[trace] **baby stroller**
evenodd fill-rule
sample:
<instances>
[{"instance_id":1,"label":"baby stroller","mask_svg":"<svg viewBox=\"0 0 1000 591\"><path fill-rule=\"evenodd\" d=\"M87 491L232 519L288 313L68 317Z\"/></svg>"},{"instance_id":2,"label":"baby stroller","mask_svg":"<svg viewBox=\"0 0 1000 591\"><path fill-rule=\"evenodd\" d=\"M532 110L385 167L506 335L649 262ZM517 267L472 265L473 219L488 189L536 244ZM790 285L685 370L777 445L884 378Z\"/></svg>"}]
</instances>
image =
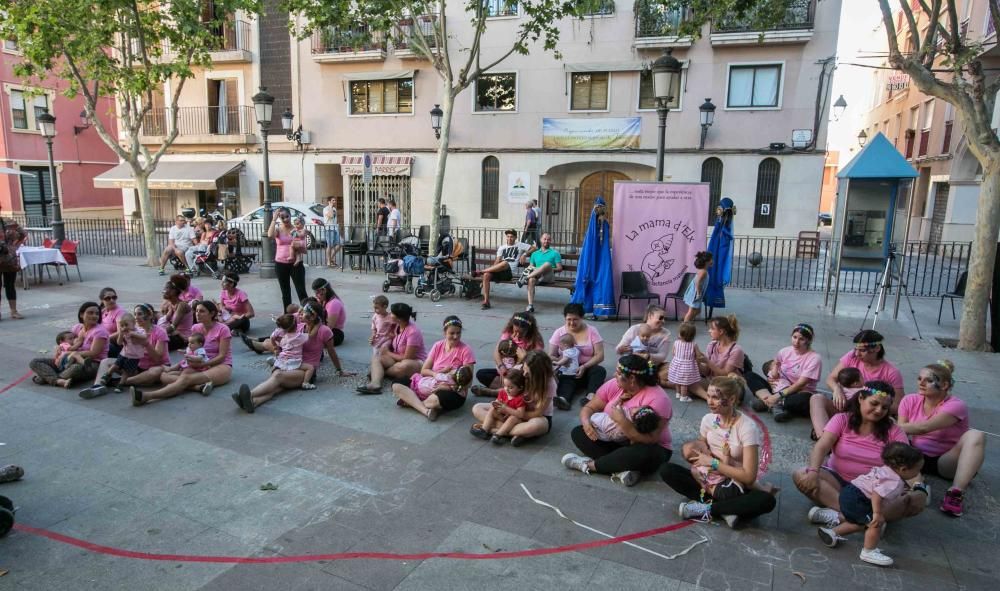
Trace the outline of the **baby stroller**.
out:
<instances>
[{"instance_id":1,"label":"baby stroller","mask_svg":"<svg viewBox=\"0 0 1000 591\"><path fill-rule=\"evenodd\" d=\"M227 248L226 244L227 232L217 232L214 237L207 251L196 255L194 261L194 267L191 271L192 275L196 277L203 273L209 273L215 279L221 278L221 274L218 268L218 254L220 249Z\"/></svg>"},{"instance_id":2,"label":"baby stroller","mask_svg":"<svg viewBox=\"0 0 1000 591\"><path fill-rule=\"evenodd\" d=\"M413 293L413 278L423 275L423 259L419 257L419 240L415 237L409 237L402 240L397 244L391 245L386 251L383 268L386 274L386 278L382 285L383 292L388 292L391 287L402 287L405 293ZM419 263L419 272L411 275L410 270L416 270ZM406 262L410 263L408 268Z\"/></svg>"},{"instance_id":3,"label":"baby stroller","mask_svg":"<svg viewBox=\"0 0 1000 591\"><path fill-rule=\"evenodd\" d=\"M256 253L244 254L242 249L246 244L246 240L242 231L237 228L229 228L225 235L224 241L220 243L220 248L226 248L226 253L224 260L224 269L239 274L248 273L256 257Z\"/></svg>"},{"instance_id":4,"label":"baby stroller","mask_svg":"<svg viewBox=\"0 0 1000 591\"><path fill-rule=\"evenodd\" d=\"M443 295L450 295L455 293L461 284L451 267L443 262L438 262L435 256L418 281L413 294L420 299L427 293L433 303L439 301Z\"/></svg>"}]
</instances>

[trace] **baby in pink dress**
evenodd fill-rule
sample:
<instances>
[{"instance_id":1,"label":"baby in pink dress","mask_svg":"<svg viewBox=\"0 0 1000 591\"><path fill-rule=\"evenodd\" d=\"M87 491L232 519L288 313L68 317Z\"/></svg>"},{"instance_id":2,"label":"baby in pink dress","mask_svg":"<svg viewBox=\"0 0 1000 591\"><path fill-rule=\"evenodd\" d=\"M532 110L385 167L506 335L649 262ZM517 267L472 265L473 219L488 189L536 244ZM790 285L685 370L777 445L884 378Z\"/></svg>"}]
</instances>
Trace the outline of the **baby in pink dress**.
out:
<instances>
[{"instance_id":1,"label":"baby in pink dress","mask_svg":"<svg viewBox=\"0 0 1000 591\"><path fill-rule=\"evenodd\" d=\"M608 412L596 412L591 415L590 419L591 425L597 433L599 441L604 441L622 443L627 443L628 439L618 424L613 420ZM619 403L614 406L619 408L633 424L639 433L644 434L653 432L659 424L660 417L652 407L644 406L636 408L630 415L628 409L623 408Z\"/></svg>"}]
</instances>

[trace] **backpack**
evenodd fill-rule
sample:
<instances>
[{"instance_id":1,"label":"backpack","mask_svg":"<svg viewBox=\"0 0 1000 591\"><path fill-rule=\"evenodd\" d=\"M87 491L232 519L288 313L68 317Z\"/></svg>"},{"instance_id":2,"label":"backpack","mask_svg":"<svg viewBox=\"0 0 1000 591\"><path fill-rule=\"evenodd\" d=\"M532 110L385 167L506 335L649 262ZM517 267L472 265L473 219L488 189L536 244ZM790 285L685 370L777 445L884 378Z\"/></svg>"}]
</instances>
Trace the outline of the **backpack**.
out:
<instances>
[{"instance_id":1,"label":"backpack","mask_svg":"<svg viewBox=\"0 0 1000 591\"><path fill-rule=\"evenodd\" d=\"M384 264L384 272L390 274L394 274L398 273L400 264L399 266L400 261L397 259L393 259L388 261Z\"/></svg>"}]
</instances>

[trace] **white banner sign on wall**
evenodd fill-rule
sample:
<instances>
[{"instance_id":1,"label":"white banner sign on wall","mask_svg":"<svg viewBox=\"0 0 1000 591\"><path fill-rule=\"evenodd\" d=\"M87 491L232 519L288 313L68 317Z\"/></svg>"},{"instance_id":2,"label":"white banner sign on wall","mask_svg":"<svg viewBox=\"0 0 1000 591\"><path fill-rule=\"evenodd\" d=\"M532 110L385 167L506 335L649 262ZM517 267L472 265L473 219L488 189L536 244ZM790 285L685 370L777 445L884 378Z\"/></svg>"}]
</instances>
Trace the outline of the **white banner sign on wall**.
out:
<instances>
[{"instance_id":1,"label":"white banner sign on wall","mask_svg":"<svg viewBox=\"0 0 1000 591\"><path fill-rule=\"evenodd\" d=\"M526 172L509 172L508 190L507 193L509 202L516 203L526 203L531 199L530 182L530 174Z\"/></svg>"}]
</instances>

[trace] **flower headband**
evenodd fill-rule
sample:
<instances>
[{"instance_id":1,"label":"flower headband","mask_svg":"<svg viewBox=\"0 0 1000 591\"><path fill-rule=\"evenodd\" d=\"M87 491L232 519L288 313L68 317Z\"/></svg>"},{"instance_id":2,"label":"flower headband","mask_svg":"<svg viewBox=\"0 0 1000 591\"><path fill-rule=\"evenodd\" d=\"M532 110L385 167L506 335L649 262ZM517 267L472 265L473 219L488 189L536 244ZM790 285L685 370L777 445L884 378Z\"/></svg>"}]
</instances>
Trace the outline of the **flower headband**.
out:
<instances>
[{"instance_id":1,"label":"flower headband","mask_svg":"<svg viewBox=\"0 0 1000 591\"><path fill-rule=\"evenodd\" d=\"M803 323L798 323L793 330L793 333L796 329L805 336L810 339L812 339L814 332L811 326L807 324Z\"/></svg>"},{"instance_id":2,"label":"flower headband","mask_svg":"<svg viewBox=\"0 0 1000 591\"><path fill-rule=\"evenodd\" d=\"M641 369L635 369L629 368L620 363L617 366L618 371L623 374L638 375L655 375L655 366L653 362L648 362L647 366Z\"/></svg>"},{"instance_id":3,"label":"flower headband","mask_svg":"<svg viewBox=\"0 0 1000 591\"><path fill-rule=\"evenodd\" d=\"M632 418L633 422L648 415L656 415L655 410L651 407L647 406L643 406L636 410Z\"/></svg>"},{"instance_id":4,"label":"flower headband","mask_svg":"<svg viewBox=\"0 0 1000 591\"><path fill-rule=\"evenodd\" d=\"M519 314L513 315L512 322L515 324L526 326L531 326L531 319L525 315Z\"/></svg>"},{"instance_id":5,"label":"flower headband","mask_svg":"<svg viewBox=\"0 0 1000 591\"><path fill-rule=\"evenodd\" d=\"M307 303L303 306L302 311L305 313L311 314L315 316L317 314L313 307L312 307L311 303Z\"/></svg>"},{"instance_id":6,"label":"flower headband","mask_svg":"<svg viewBox=\"0 0 1000 591\"><path fill-rule=\"evenodd\" d=\"M461 329L462 327L462 322L456 318L445 320L444 325L445 329L450 326L455 326Z\"/></svg>"},{"instance_id":7,"label":"flower headband","mask_svg":"<svg viewBox=\"0 0 1000 591\"><path fill-rule=\"evenodd\" d=\"M865 387L860 393L865 394L864 398L872 397L893 399L893 395L889 393L882 390L871 388Z\"/></svg>"}]
</instances>

